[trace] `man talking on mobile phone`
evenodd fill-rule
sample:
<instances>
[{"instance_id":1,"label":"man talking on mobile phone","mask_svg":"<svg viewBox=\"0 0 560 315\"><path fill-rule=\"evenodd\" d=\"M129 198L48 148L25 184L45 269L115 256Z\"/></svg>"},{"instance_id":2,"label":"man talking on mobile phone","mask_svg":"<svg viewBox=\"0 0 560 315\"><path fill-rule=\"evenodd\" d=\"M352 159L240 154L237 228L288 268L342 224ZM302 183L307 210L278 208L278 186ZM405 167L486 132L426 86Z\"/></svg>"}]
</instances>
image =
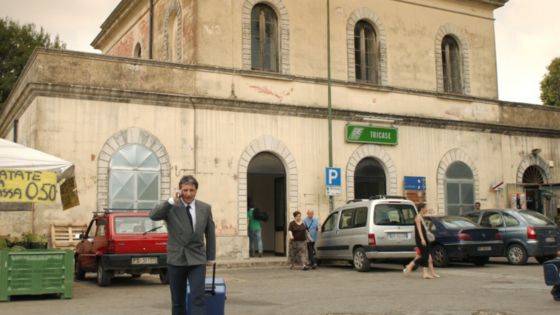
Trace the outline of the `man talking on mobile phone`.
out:
<instances>
[{"instance_id":1,"label":"man talking on mobile phone","mask_svg":"<svg viewBox=\"0 0 560 315\"><path fill-rule=\"evenodd\" d=\"M167 223L168 235L167 253L168 275L171 293L172 315L186 315L187 279L189 283L192 300L192 309L189 309L189 315L205 315L205 288L206 266L215 264L216 246L215 228L210 205L195 199L198 188L198 182L192 175L182 177L179 183L179 190L172 198L156 206L150 213L150 218L155 221L163 220Z\"/></svg>"}]
</instances>

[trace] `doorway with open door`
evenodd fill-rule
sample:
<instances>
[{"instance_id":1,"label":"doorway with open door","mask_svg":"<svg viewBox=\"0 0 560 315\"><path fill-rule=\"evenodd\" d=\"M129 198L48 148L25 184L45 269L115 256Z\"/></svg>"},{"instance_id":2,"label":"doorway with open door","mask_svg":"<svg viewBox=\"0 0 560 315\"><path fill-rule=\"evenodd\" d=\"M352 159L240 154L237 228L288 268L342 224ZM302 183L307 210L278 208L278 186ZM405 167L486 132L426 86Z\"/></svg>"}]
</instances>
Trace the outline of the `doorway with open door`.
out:
<instances>
[{"instance_id":1,"label":"doorway with open door","mask_svg":"<svg viewBox=\"0 0 560 315\"><path fill-rule=\"evenodd\" d=\"M386 175L383 167L379 161L370 157L368 157L361 160L356 167L354 177L354 199L368 199L373 196L380 195L385 195L387 190L386 179Z\"/></svg>"},{"instance_id":2,"label":"doorway with open door","mask_svg":"<svg viewBox=\"0 0 560 315\"><path fill-rule=\"evenodd\" d=\"M286 245L287 222L286 215L286 173L285 168L281 160L275 155L269 152L262 152L253 157L249 164L247 172L247 189L248 199L252 206L261 210L268 214L268 221L261 221L261 231L263 246L263 251L265 256L286 256Z\"/></svg>"}]
</instances>

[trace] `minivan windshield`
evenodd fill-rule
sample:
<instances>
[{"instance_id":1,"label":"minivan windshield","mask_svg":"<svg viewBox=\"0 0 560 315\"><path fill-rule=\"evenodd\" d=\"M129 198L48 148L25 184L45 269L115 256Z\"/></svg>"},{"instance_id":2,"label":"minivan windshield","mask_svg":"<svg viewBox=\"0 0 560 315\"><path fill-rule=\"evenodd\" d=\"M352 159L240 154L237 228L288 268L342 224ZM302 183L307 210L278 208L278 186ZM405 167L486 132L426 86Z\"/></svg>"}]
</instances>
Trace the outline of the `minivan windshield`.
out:
<instances>
[{"instance_id":1,"label":"minivan windshield","mask_svg":"<svg viewBox=\"0 0 560 315\"><path fill-rule=\"evenodd\" d=\"M377 225L414 225L414 219L416 212L414 206L407 204L379 204L375 206L374 217L374 223Z\"/></svg>"},{"instance_id":2,"label":"minivan windshield","mask_svg":"<svg viewBox=\"0 0 560 315\"><path fill-rule=\"evenodd\" d=\"M162 221L152 221L149 217L141 216L129 216L125 217L114 217L115 227L115 234L142 234L146 232L151 233L167 233L166 227Z\"/></svg>"},{"instance_id":3,"label":"minivan windshield","mask_svg":"<svg viewBox=\"0 0 560 315\"><path fill-rule=\"evenodd\" d=\"M554 226L555 224L554 222L545 216L537 212L533 211L520 211L519 214L531 225L549 225Z\"/></svg>"}]
</instances>

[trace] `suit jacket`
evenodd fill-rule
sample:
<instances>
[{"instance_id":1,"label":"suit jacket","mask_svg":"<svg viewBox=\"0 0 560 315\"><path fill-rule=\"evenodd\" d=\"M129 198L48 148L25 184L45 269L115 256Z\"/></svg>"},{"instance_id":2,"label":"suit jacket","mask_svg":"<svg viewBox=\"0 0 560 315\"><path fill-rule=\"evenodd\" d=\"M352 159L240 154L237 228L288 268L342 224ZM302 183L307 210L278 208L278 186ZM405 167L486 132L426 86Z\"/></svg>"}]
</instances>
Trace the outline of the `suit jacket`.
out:
<instances>
[{"instance_id":1,"label":"suit jacket","mask_svg":"<svg viewBox=\"0 0 560 315\"><path fill-rule=\"evenodd\" d=\"M186 212L186 208L180 200L178 204L172 205L167 201L160 204L150 211L150 218L155 221L161 220L165 220L168 229L167 258L167 263L176 266L186 266L206 264L208 260L215 260L216 253L215 249L216 245L215 228L210 205L201 201L195 199L196 222L194 232Z\"/></svg>"}]
</instances>

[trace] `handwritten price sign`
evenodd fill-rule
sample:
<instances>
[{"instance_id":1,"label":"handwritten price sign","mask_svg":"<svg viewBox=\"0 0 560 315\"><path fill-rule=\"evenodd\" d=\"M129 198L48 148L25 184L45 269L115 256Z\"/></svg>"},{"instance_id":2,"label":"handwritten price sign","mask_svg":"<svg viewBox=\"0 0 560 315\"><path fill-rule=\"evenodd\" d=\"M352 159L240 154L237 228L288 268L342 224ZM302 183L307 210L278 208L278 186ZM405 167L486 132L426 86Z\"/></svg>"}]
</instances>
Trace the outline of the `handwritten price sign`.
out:
<instances>
[{"instance_id":1,"label":"handwritten price sign","mask_svg":"<svg viewBox=\"0 0 560 315\"><path fill-rule=\"evenodd\" d=\"M56 173L48 171L34 171L26 170L0 169L0 202L21 202L50 203L55 202L57 193L57 178Z\"/></svg>"}]
</instances>

